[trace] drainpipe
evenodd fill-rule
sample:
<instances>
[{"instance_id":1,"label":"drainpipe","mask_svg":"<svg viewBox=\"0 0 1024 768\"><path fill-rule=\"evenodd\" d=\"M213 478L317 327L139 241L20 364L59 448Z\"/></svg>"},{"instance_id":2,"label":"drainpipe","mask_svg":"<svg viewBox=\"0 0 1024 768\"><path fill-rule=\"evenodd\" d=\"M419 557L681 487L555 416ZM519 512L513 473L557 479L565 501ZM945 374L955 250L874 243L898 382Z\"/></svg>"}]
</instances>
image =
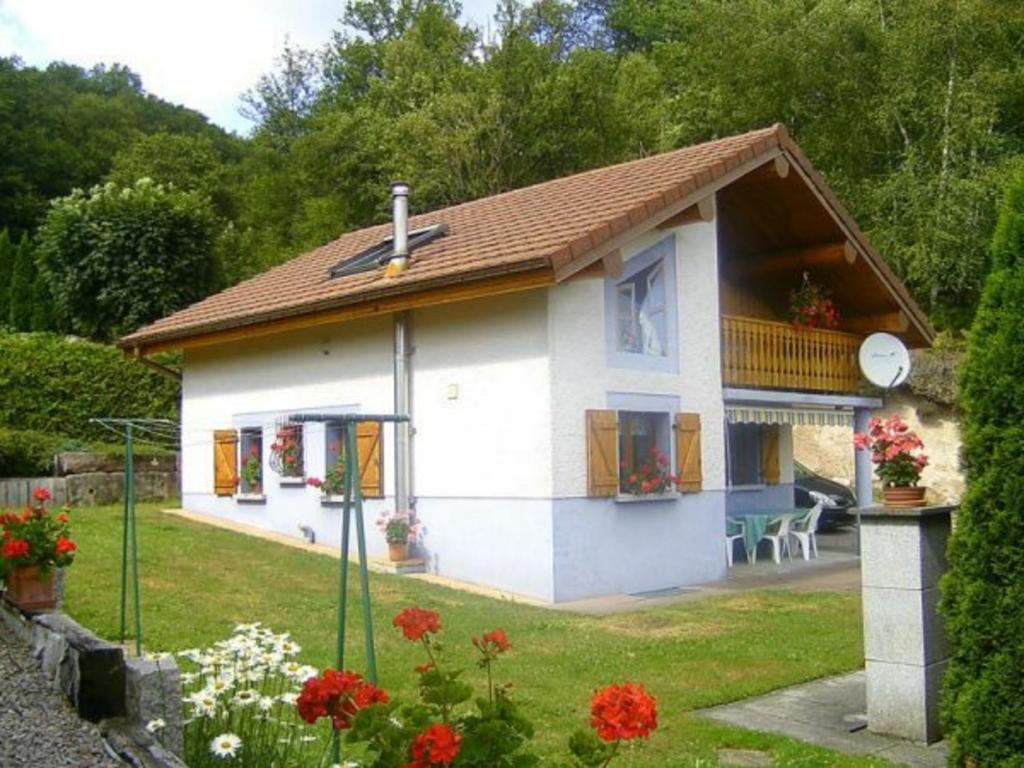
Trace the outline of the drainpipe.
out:
<instances>
[{"instance_id":1,"label":"drainpipe","mask_svg":"<svg viewBox=\"0 0 1024 768\"><path fill-rule=\"evenodd\" d=\"M410 343L411 315L408 311L394 314L394 413L412 417L411 388L411 348ZM412 511L411 500L411 443L413 431L409 422L400 422L395 424L395 499L396 511Z\"/></svg>"},{"instance_id":2,"label":"drainpipe","mask_svg":"<svg viewBox=\"0 0 1024 768\"><path fill-rule=\"evenodd\" d=\"M409 338L410 334L411 315L408 311L394 314L394 413L411 416L411 371L410 362L411 350ZM393 209L393 251L385 272L387 277L395 277L406 270L408 256L408 205L409 185L403 182L396 182L391 185ZM413 511L410 503L411 471L411 429L409 423L395 423L395 499L396 511L403 512Z\"/></svg>"}]
</instances>

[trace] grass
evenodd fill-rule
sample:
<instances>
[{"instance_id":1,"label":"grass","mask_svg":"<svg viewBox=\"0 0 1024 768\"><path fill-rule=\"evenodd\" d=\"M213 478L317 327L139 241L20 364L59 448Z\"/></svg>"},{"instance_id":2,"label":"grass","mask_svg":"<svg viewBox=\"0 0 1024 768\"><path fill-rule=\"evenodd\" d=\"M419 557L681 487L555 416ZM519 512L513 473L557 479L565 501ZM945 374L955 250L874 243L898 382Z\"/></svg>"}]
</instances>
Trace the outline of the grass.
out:
<instances>
[{"instance_id":1,"label":"grass","mask_svg":"<svg viewBox=\"0 0 1024 768\"><path fill-rule=\"evenodd\" d=\"M726 746L768 750L778 766L889 766L882 760L841 755L788 739L717 724L687 714L693 709L728 702L815 678L855 669L862 664L860 603L857 594L754 592L609 617L579 616L482 597L413 580L375 574L370 576L381 686L407 700L415 695L413 667L423 661L418 647L402 639L390 620L401 608L416 605L441 612L450 663L457 660L472 681L483 683L472 663L471 635L501 626L507 630L514 650L499 662L498 676L515 683L515 696L538 728L534 746L545 755L563 754L571 731L586 725L589 693L611 681L642 680L659 701L660 726L654 737L620 763L632 766L718 766L715 749ZM338 570L337 560L162 514L154 507L140 506L138 516L144 640L148 650L181 650L225 638L237 623L258 620L278 631L289 630L303 647L300 659L317 667L333 666ZM66 610L80 622L108 639L117 639L121 532L120 508L90 508L76 512L72 523L81 551L67 579ZM364 668L357 577L351 580L348 669Z\"/></svg>"}]
</instances>

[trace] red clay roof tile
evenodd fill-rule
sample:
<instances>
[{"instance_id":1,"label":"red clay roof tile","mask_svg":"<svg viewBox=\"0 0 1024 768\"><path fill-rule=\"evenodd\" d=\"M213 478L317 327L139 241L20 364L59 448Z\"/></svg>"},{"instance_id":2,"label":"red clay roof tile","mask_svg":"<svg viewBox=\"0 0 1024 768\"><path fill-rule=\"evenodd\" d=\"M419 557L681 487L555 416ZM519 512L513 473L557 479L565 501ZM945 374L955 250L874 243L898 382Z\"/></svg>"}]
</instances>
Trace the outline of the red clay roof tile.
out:
<instances>
[{"instance_id":1,"label":"red clay roof tile","mask_svg":"<svg viewBox=\"0 0 1024 768\"><path fill-rule=\"evenodd\" d=\"M390 223L357 230L151 324L122 339L122 346L130 347L178 339L356 303L375 298L503 272L558 267L688 195L743 163L781 145L786 131L779 125L679 150L590 171L411 217L411 229L446 223L450 233L413 251L407 271L396 278L385 278L382 269L330 279L327 271L340 261L374 245L390 234Z\"/></svg>"}]
</instances>

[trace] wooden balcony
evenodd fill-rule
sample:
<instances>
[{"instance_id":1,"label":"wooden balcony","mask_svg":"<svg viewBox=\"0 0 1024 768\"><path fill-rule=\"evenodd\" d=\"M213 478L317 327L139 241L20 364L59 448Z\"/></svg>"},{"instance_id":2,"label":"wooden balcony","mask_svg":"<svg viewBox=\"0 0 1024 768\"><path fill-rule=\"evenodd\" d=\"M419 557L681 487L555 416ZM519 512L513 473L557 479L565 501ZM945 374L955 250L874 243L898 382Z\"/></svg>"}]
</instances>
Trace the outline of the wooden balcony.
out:
<instances>
[{"instance_id":1,"label":"wooden balcony","mask_svg":"<svg viewBox=\"0 0 1024 768\"><path fill-rule=\"evenodd\" d=\"M836 393L853 393L857 391L861 378L857 358L862 336L830 330L798 329L787 323L724 315L721 319L723 386Z\"/></svg>"}]
</instances>

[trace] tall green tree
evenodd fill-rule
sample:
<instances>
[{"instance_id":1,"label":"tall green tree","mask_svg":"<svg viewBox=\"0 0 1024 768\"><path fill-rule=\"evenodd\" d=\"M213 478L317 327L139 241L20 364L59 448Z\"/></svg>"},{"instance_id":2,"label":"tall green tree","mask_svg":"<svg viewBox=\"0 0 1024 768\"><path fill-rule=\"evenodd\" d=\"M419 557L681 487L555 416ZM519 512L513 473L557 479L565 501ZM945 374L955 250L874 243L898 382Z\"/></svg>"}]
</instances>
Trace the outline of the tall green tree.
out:
<instances>
[{"instance_id":1,"label":"tall green tree","mask_svg":"<svg viewBox=\"0 0 1024 768\"><path fill-rule=\"evenodd\" d=\"M967 488L949 550L950 570L944 581L943 607L951 644L951 661L946 677L945 707L953 748L951 765L1020 766L1024 749L1024 589L1024 556L1019 543L1024 540L1024 333L1024 179L1021 175L1010 189L1000 215L993 246L994 269L986 282L978 312L971 329L961 385L964 445L963 456L967 469Z\"/></svg>"},{"instance_id":2,"label":"tall green tree","mask_svg":"<svg viewBox=\"0 0 1024 768\"><path fill-rule=\"evenodd\" d=\"M5 228L0 231L0 326L6 325L9 321L10 315L10 296L11 280L13 275L16 247L12 244L8 230Z\"/></svg>"},{"instance_id":3,"label":"tall green tree","mask_svg":"<svg viewBox=\"0 0 1024 768\"><path fill-rule=\"evenodd\" d=\"M34 245L27 235L23 235L16 249L12 276L10 286L9 313L9 322L12 328L18 331L32 331L33 296L34 288L37 275L37 258Z\"/></svg>"},{"instance_id":4,"label":"tall green tree","mask_svg":"<svg viewBox=\"0 0 1024 768\"><path fill-rule=\"evenodd\" d=\"M44 272L59 320L75 333L99 340L109 340L169 314L200 299L218 287L220 274L213 252L218 226L208 200L197 193L180 191L143 179L131 187L120 188L111 183L86 192L78 190L54 202L39 233Z\"/></svg>"}]
</instances>

